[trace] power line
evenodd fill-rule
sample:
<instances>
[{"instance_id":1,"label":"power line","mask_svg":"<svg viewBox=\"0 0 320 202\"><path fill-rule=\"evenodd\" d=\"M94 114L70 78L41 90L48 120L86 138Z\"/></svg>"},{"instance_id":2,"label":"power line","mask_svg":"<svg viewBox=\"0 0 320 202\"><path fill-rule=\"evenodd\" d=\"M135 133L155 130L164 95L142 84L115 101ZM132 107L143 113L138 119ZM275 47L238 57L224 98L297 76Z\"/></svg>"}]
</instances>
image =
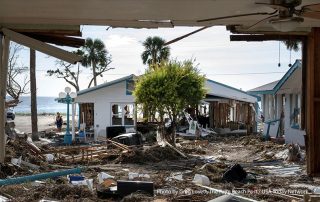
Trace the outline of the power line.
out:
<instances>
[{"instance_id":1,"label":"power line","mask_svg":"<svg viewBox=\"0 0 320 202\"><path fill-rule=\"evenodd\" d=\"M236 73L216 73L218 74L213 73L209 74L205 74L205 75L214 76L231 76L236 75L234 76L239 75L259 75L276 74L281 74L286 73L281 71L277 72L252 72ZM122 76L127 75L129 74L119 73L107 73L107 75L116 76ZM48 70L41 69L37 69L36 71L41 72L47 72ZM85 72L83 72L81 73L79 74L91 74L93 73Z\"/></svg>"},{"instance_id":2,"label":"power line","mask_svg":"<svg viewBox=\"0 0 320 202\"><path fill-rule=\"evenodd\" d=\"M204 74L207 75L213 76L228 75L264 75L271 74L275 74L286 73L284 72L249 72L245 73L232 73L216 74Z\"/></svg>"}]
</instances>

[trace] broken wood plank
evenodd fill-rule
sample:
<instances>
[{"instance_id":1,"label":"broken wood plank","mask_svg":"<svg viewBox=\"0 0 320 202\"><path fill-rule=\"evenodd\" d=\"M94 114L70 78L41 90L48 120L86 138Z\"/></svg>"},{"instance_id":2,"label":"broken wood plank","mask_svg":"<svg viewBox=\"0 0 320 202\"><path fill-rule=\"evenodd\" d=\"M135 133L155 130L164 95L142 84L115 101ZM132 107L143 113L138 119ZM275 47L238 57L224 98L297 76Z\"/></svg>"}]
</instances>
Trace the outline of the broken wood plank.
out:
<instances>
[{"instance_id":1,"label":"broken wood plank","mask_svg":"<svg viewBox=\"0 0 320 202\"><path fill-rule=\"evenodd\" d=\"M178 153L183 157L186 158L188 157L183 153L177 149L169 143L166 141L165 140L165 144Z\"/></svg>"},{"instance_id":2,"label":"broken wood plank","mask_svg":"<svg viewBox=\"0 0 320 202\"><path fill-rule=\"evenodd\" d=\"M108 139L108 143L109 142L116 146L117 147L118 147L125 150L129 150L131 149L127 146L123 144L113 141Z\"/></svg>"}]
</instances>

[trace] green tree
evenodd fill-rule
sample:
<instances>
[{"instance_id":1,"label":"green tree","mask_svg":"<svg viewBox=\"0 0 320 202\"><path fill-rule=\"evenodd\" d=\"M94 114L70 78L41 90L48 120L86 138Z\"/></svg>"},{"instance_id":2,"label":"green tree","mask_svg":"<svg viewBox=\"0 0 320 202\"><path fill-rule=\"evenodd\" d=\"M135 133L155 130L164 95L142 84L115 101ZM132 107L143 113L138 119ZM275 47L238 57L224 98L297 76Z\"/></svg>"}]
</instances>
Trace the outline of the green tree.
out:
<instances>
[{"instance_id":1,"label":"green tree","mask_svg":"<svg viewBox=\"0 0 320 202\"><path fill-rule=\"evenodd\" d=\"M153 36L155 37L148 37L143 43L143 45L145 49L141 56L143 63L144 64L148 64L150 68L154 68L164 60L168 60L170 55L170 49L169 47L164 45L165 44L165 40L157 36Z\"/></svg>"},{"instance_id":2,"label":"green tree","mask_svg":"<svg viewBox=\"0 0 320 202\"><path fill-rule=\"evenodd\" d=\"M83 48L79 51L77 53L83 56L83 60L81 62L82 65L86 67L91 67L93 73L93 77L89 84L89 88L91 85L93 80L95 87L97 84L97 77L99 76L103 76L102 73L109 70L108 66L111 62L111 56L109 55L104 43L99 39L95 39L87 38L85 42L85 44Z\"/></svg>"},{"instance_id":3,"label":"green tree","mask_svg":"<svg viewBox=\"0 0 320 202\"><path fill-rule=\"evenodd\" d=\"M194 65L192 60L182 62L174 61L165 61L159 64L159 68L155 68L154 70L148 70L145 75L141 76L138 80L135 87L134 94L137 103L147 107L146 109L150 115L158 115L158 120L161 135L164 137L164 117L170 117L172 128L172 132L167 139L175 146L175 132L178 119L186 107L197 105L205 95L206 91L204 87L205 83L205 77L199 74L199 70Z\"/></svg>"}]
</instances>

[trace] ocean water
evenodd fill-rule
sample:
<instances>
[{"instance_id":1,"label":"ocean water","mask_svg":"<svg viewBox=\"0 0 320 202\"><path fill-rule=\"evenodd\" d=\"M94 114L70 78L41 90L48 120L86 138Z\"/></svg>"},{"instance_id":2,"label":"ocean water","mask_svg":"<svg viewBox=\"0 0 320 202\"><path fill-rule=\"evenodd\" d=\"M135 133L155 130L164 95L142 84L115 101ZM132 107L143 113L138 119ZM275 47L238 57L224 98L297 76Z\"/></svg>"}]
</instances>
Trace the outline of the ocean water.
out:
<instances>
[{"instance_id":1,"label":"ocean water","mask_svg":"<svg viewBox=\"0 0 320 202\"><path fill-rule=\"evenodd\" d=\"M58 112L62 113L66 113L67 111L67 105L62 103L58 103L55 99L57 97L43 97L39 96L41 97L37 97L37 110L38 114L47 113L56 113ZM16 112L14 113L31 113L31 101L30 96L24 96L20 98L21 103L17 104L19 105L15 107L12 109ZM71 111L71 107L70 105L70 109Z\"/></svg>"}]
</instances>

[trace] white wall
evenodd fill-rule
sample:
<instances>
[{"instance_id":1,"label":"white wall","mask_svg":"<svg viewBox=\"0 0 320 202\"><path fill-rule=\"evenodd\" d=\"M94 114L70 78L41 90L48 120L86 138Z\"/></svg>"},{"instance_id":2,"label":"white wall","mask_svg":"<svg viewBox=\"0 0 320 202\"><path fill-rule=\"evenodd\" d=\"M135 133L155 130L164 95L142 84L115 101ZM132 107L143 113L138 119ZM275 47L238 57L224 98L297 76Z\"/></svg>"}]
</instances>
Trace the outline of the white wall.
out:
<instances>
[{"instance_id":1,"label":"white wall","mask_svg":"<svg viewBox=\"0 0 320 202\"><path fill-rule=\"evenodd\" d=\"M76 98L76 102L81 103L94 103L94 111L95 135L102 136L106 137L106 127L111 125L111 103L134 103L134 97L131 95L126 95L126 81L122 81L122 82L96 90L80 95Z\"/></svg>"},{"instance_id":2,"label":"white wall","mask_svg":"<svg viewBox=\"0 0 320 202\"><path fill-rule=\"evenodd\" d=\"M296 129L289 127L285 129L285 143L289 144L294 143L296 143L300 145L301 146L305 146L305 142L304 138L305 132L304 130Z\"/></svg>"},{"instance_id":3,"label":"white wall","mask_svg":"<svg viewBox=\"0 0 320 202\"><path fill-rule=\"evenodd\" d=\"M285 107L284 105L285 121L284 133L285 135L285 142L288 143L296 143L302 146L305 146L304 137L305 131L299 129L295 129L291 127L291 114L293 113L293 109L295 104L294 98L292 101L290 98L290 94L286 94L285 96L286 98ZM294 93L293 95L295 95Z\"/></svg>"}]
</instances>

